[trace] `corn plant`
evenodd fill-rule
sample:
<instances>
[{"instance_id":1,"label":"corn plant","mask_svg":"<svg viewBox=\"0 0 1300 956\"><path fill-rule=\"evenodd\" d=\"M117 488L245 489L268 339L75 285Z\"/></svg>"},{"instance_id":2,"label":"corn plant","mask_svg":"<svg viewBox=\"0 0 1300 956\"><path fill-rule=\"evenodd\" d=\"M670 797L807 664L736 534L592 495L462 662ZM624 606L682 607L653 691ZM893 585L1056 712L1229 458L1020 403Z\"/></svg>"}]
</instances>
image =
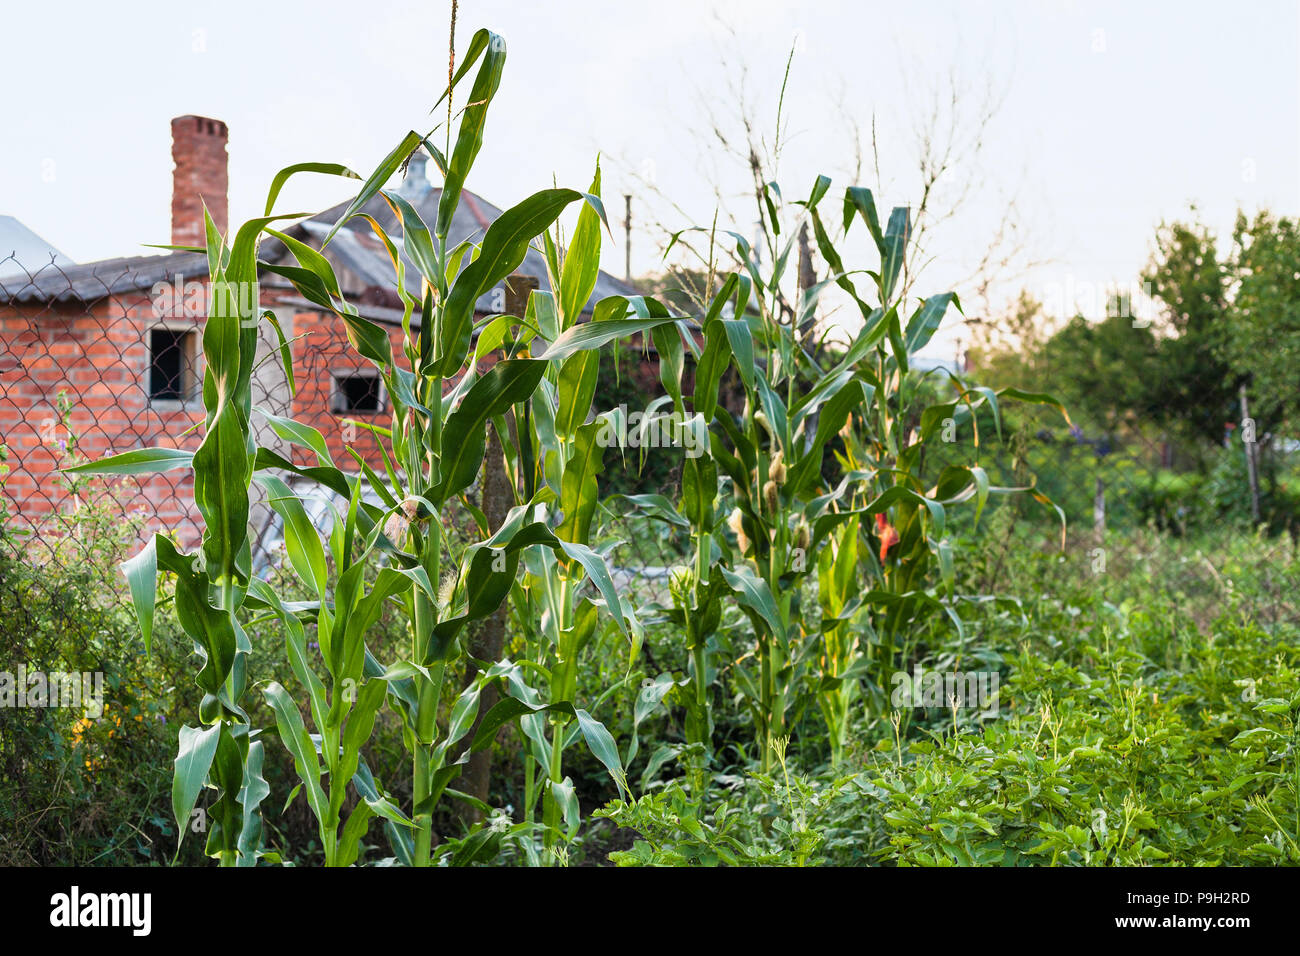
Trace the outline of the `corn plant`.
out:
<instances>
[{"instance_id":1,"label":"corn plant","mask_svg":"<svg viewBox=\"0 0 1300 956\"><path fill-rule=\"evenodd\" d=\"M739 270L723 278L705 310L702 344L663 327L655 331L664 385L679 413L698 415L709 426L709 453L685 466L678 514L691 528L695 562L674 580L672 619L685 628L691 658L686 708L688 742L708 746L711 729L709 684L724 669L750 711L763 770L769 770L773 741L786 737L796 717L815 701L827 723L834 760L842 758L851 710L865 685L875 704L901 650L935 611L960 630L946 508L973 499L977 520L990 494L1028 489L992 488L979 464L946 466L932 486L923 479L924 448L940 439L939 426L974 421L974 412L987 404L999 428L998 396L1057 405L1049 396L969 387L953 376L958 399L919 411L919 427L904 434L915 386L909 378L910 359L930 340L956 296L948 292L921 300L904 324L898 297L910 232L907 208L895 209L882 230L870 191L852 187L845 192L843 232L859 217L866 223L880 255L879 271L847 271L818 210L832 184L819 176L807 199L789 205L811 224L831 275L792 295L783 289L797 231L782 228L786 205L775 183L761 190L769 268L745 238L732 233ZM834 282L860 309L863 327L843 351L810 347L810 333L820 295ZM754 643L734 646L717 665L710 659L728 648L717 636L723 601L735 599L752 624ZM728 367L734 367L744 395L744 410L735 416L717 402L717 392ZM689 410L679 383L684 348L696 357L696 383ZM876 305L864 300L853 277L866 273L875 284ZM665 517L657 501L636 501L645 517ZM816 607L804 607L805 579L816 588ZM718 506L729 499L732 509L724 524ZM825 479L833 449L834 483Z\"/></svg>"},{"instance_id":2,"label":"corn plant","mask_svg":"<svg viewBox=\"0 0 1300 956\"><path fill-rule=\"evenodd\" d=\"M866 300L842 262L817 206L830 182L822 176L806 206L818 245L835 281L862 314L863 328L826 374L831 377L850 374L862 383L864 400L853 405L846 419L839 464L845 477L833 500L833 509L814 519L825 523L853 515L859 540L851 543L841 534L835 548L859 553L860 584L855 587L838 555L823 560L823 632L827 637L827 652L841 672L857 671L864 679L870 705L877 714L886 706L884 686L900 655L906 657L926 619L938 613L961 635L960 601L984 597L954 594L954 544L948 533L948 511L956 505L973 504L975 528L991 495L1026 492L1064 518L1057 507L1031 485L1016 488L992 486L979 461L978 411L987 410L1000 436L1000 398L1048 405L1066 415L1064 408L1050 395L972 385L946 370L954 399L918 408L921 376L912 371L915 355L932 339L949 307L961 308L955 293L942 293L918 301L904 324L899 281L905 270L911 226L907 207L895 208L882 230L871 190L856 187L846 190L842 207L842 234L861 219L880 256L880 271L867 272L875 297ZM833 750L843 751L847 706L859 685L840 682L827 684L818 701L831 729ZM958 428L974 429L975 461L945 465L933 479L927 477L926 452L954 442ZM856 646L844 639L846 623L865 634Z\"/></svg>"},{"instance_id":3,"label":"corn plant","mask_svg":"<svg viewBox=\"0 0 1300 956\"><path fill-rule=\"evenodd\" d=\"M92 468L121 474L191 465L206 534L199 555L182 555L161 535L125 569L147 641L157 568L177 575L177 615L202 654L200 728L182 731L174 807L182 824L204 782L218 790L208 848L224 862L254 862L259 848L262 746L242 704L251 683L239 611L278 619L285 630L287 655L309 705L310 729L294 696L276 683L262 688L320 830L328 865L352 863L372 815L382 816L396 858L413 866L432 863L432 815L471 751L488 745L501 725L522 715L561 711L573 718L596 755L621 780L618 755L606 730L565 698L542 702L510 661L489 662L440 719L446 672L465 653L460 639L467 625L494 612L510 593L524 551L549 548L575 594L584 578L594 584L621 627L627 624L605 562L575 531L594 506L589 477L579 477L576 492L529 486L499 528L491 528L467 496L483 464L488 426L515 437L514 461L536 454L532 399L553 366L561 382L583 353L663 321L621 299L598 309L595 331L574 325L598 270L600 196L568 189L544 189L502 214L480 239L449 248L448 232L465 180L482 145L486 114L499 84L506 54L502 38L480 29L442 99L447 100L471 68L479 64L454 142L448 125L443 149L412 131L380 162L318 249L270 226L275 202L287 179L303 171L361 179L338 164L304 163L283 169L273 180L264 216L241 226L229 250L209 221L208 255L215 297L204 335L206 428L196 453L153 448L108 459ZM250 382L259 316L275 321L248 293L260 269L281 276L310 301L338 317L356 351L376 367L391 399L391 426L371 428L383 451L382 477L353 448L351 473L334 462L320 433L304 424L266 414L275 435L308 451L315 463L301 466L253 442ZM587 208L561 278L559 324L508 315L475 321L475 303L519 266L531 245L577 200ZM404 310L401 348L346 300L324 248L354 218L362 218L389 253ZM254 477L283 521L289 563L316 600L290 604L250 575L248 515ZM360 756L384 701L399 715L412 769L410 812L400 809ZM417 147L427 149L444 175L436 222L428 225L402 196L383 188ZM366 645L367 633L387 604L399 606L408 623L409 653L398 661L380 662ZM325 544L286 478L293 475L326 488L341 502ZM443 536L442 515L458 499L474 514L481 538L464 543ZM364 208L377 195L389 204L402 230L401 247ZM258 261L256 248L263 234L282 242L295 265ZM479 719L481 690L495 680L508 695ZM314 625L325 674L319 674L305 653L305 628ZM566 389L561 394L576 425L587 408ZM407 292L406 261L420 273L422 294ZM359 797L350 815L342 817L349 783ZM292 363L282 337L281 361L292 389ZM564 518L554 530L547 523L547 505ZM567 452L577 434L569 429L559 447Z\"/></svg>"},{"instance_id":4,"label":"corn plant","mask_svg":"<svg viewBox=\"0 0 1300 956\"><path fill-rule=\"evenodd\" d=\"M820 487L827 442L843 424L852 403L864 394L851 375L819 381L810 389L804 376L809 364L797 337L815 307L818 289L807 290L797 313L791 312L781 294L781 284L793 237L787 241L769 276L760 275L758 257L743 237L734 236L742 269L725 277L703 316L703 344L661 328L656 334L664 382L678 413L709 427L708 453L686 461L678 512L690 525L695 561L673 581L674 608L669 617L685 626L691 658L687 704L687 742L708 747L711 728L709 687L717 671L708 649L725 643L715 640L725 599L735 599L751 622L756 640L751 653L733 653L726 665L750 712L764 769L772 758L772 741L787 735L790 709L803 705L801 685L812 645L802 627L801 585L815 565L811 558L834 522L809 523L802 510ZM734 366L746 399L742 413L735 417L717 401L720 384L728 368ZM683 348L691 348L696 358L695 387L689 411L679 382ZM719 504L728 498L734 507L724 521ZM779 235L780 223L772 219L773 235ZM653 502L642 502L649 515Z\"/></svg>"},{"instance_id":5,"label":"corn plant","mask_svg":"<svg viewBox=\"0 0 1300 956\"><path fill-rule=\"evenodd\" d=\"M563 752L581 735L608 768L621 790L626 787L613 738L586 710L572 706L585 651L600 630L599 608L605 606L622 632L639 641L640 625L609 582L592 594L590 579L580 564L565 560L565 549L590 551L592 522L597 506L597 478L603 468L602 420L590 420L600 355L591 349L582 349L550 364L522 419L531 424L511 464L516 476L515 486L539 522L552 531L562 549L531 549L524 559L521 577L513 585L514 620L525 641L528 660L543 680L535 689L516 681L515 695L534 709L519 719L525 747L524 821L531 824L540 797L544 843L549 849L574 836L581 816L573 784L563 771ZM597 283L602 226L597 205L588 203L579 213L576 229L562 257L560 236L546 233L544 246L551 291L534 291L528 304L528 319L543 340L553 341L577 326ZM588 195L600 197L599 166ZM613 303L602 303L597 321L604 321ZM619 689L618 683L605 691L601 701Z\"/></svg>"},{"instance_id":6,"label":"corn plant","mask_svg":"<svg viewBox=\"0 0 1300 956\"><path fill-rule=\"evenodd\" d=\"M251 582L251 549L248 534L249 495L257 454L249 423L252 415L251 381L260 316L255 302L239 292L255 284L257 236L278 217L269 216L244 224L228 246L205 213L206 248L211 286L210 311L203 335L204 372L202 397L205 413L203 440L194 452L159 447L134 451L67 469L72 472L127 475L192 467L195 502L205 528L198 552L183 554L168 535L157 534L123 567L147 652L150 647L160 569L175 577L174 610L203 664L194 681L203 693L198 708L199 726L180 729L172 794L173 810L182 839L203 786L211 786L219 795L207 808L207 853L226 865L254 865L262 852L260 804L270 792L261 772L265 748L248 714L250 643L239 619Z\"/></svg>"}]
</instances>

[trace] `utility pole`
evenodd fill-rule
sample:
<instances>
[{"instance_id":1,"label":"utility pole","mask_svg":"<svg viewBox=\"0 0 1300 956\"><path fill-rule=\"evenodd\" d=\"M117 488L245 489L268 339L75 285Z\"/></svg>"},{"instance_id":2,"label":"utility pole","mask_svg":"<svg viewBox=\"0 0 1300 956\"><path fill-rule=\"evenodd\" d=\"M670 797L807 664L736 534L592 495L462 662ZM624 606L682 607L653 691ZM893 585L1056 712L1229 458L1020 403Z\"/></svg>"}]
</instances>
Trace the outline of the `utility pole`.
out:
<instances>
[{"instance_id":1,"label":"utility pole","mask_svg":"<svg viewBox=\"0 0 1300 956\"><path fill-rule=\"evenodd\" d=\"M632 224L631 215L631 194L625 194L625 282L630 285L632 280L631 265L631 228Z\"/></svg>"}]
</instances>

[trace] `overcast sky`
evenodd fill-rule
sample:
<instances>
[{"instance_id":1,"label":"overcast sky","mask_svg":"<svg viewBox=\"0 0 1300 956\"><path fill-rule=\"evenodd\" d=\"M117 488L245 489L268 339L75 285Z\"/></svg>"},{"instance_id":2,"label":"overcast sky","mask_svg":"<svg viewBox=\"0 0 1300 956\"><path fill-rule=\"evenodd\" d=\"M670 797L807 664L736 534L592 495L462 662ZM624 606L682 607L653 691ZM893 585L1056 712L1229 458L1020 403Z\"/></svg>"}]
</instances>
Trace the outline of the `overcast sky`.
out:
<instances>
[{"instance_id":1,"label":"overcast sky","mask_svg":"<svg viewBox=\"0 0 1300 956\"><path fill-rule=\"evenodd\" d=\"M712 218L715 184L745 233L753 230L745 168L727 162L706 132L714 115L731 134L742 77L749 109L770 146L786 54L796 49L784 106L788 126L779 175L789 195L804 195L817 172L828 172L841 187L854 164L853 122L867 135L874 119L883 175L864 169L860 184L882 188L881 206L914 203L916 132L936 93L958 83L958 136L990 90L1001 104L978 149L961 149L944 203L968 185L974 188L928 249L933 258L919 293L960 282L978 260L1010 199L1020 211L1022 258L1046 264L1000 282L991 298L1004 300L1025 284L1045 299L1056 290L1133 282L1146 259L1157 222L1187 216L1190 203L1211 226L1226 232L1238 207L1300 212L1300 18L1295 0L1209 2L788 2L784 0L512 3L468 0L460 5L458 39L462 45L479 25L505 35L510 56L470 188L501 207L553 183L586 188L598 153L603 154L604 189L619 245L606 249L606 268L622 274L622 193L634 193L633 272L656 269L663 238L650 221L681 227ZM146 252L139 244L169 240L170 117L192 112L229 123L232 220L259 214L270 178L282 165L305 160L340 161L364 173L410 128L429 129L429 108L445 83L448 2L176 2L122 4L35 2L8 5L4 17L5 146L0 152L0 214L13 215L76 261ZM315 210L346 197L346 184L317 177L288 190L281 207ZM646 185L648 179L681 208L671 208Z\"/></svg>"}]
</instances>

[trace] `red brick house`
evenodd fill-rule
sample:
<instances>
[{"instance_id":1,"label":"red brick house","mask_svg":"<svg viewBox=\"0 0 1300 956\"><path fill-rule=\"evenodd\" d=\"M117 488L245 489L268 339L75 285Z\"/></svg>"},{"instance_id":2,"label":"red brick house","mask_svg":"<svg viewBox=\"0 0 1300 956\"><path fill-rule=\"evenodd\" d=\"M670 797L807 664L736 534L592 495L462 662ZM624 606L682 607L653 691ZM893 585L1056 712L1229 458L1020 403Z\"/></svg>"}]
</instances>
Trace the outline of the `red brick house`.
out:
<instances>
[{"instance_id":1,"label":"red brick house","mask_svg":"<svg viewBox=\"0 0 1300 956\"><path fill-rule=\"evenodd\" d=\"M204 254L179 253L111 259L83 264L35 263L25 271L0 275L0 442L7 446L9 474L0 481L0 508L29 525L74 505L58 471L67 462L65 446L73 438L76 452L90 459L152 445L195 448L203 412L197 394L201 378L201 340L207 272ZM292 345L297 393L293 398L272 352L277 340L264 323L260 348L267 354L255 373L254 402L276 414L292 417L320 429L340 467L352 461L343 448L348 443L379 465L376 446L365 429L344 428L344 419L386 421L385 397L372 368L349 348L338 318L301 298L288 283L269 273L260 278L261 307L273 309ZM173 151L172 244L201 246L203 202L223 233L227 226L227 127L218 120L188 115L172 121ZM402 332L391 261L363 219L356 219L336 235L326 251L346 296L366 318L389 327L395 348L400 346ZM110 482L106 489L126 507L143 509L149 528L187 526L194 539L189 475L180 471ZM466 190L451 229L452 242L479 237L502 211ZM423 154L416 154L399 189L427 222L435 219L440 190L426 181ZM316 248L346 207L344 202L286 231ZM377 196L364 209L397 239L401 230L386 202ZM636 294L628 285L602 272L589 307L604 296ZM544 257L533 249L518 270L547 288ZM480 316L500 310L504 290L493 289L478 301ZM273 263L289 256L281 243L265 241L260 258ZM267 428L258 441L288 456L290 452ZM408 262L406 274L411 293L418 294L419 272Z\"/></svg>"}]
</instances>

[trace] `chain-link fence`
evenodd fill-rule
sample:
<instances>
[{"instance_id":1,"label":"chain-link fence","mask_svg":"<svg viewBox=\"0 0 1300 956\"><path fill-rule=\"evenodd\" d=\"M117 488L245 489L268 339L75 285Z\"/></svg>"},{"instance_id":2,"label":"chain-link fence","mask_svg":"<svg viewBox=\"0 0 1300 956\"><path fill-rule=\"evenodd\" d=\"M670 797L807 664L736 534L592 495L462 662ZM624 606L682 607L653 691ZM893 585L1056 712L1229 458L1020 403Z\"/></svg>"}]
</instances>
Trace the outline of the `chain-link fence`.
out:
<instances>
[{"instance_id":1,"label":"chain-link fence","mask_svg":"<svg viewBox=\"0 0 1300 956\"><path fill-rule=\"evenodd\" d=\"M202 313L158 314L155 268L138 259L96 264L94 271L51 264L30 272L11 257L0 260L0 440L3 451L0 510L9 533L4 538L29 563L91 564L93 516L111 516L113 532L127 539L170 528L192 547L199 533L188 470L110 479L71 476L62 470L74 463L154 445L195 448L203 419L199 397ZM1297 444L1277 434L1257 434L1246 407L1238 420L1224 422L1223 442L1194 445L1152 428L1130 423L1103 434L1065 425L1055 412L1007 402L1001 435L985 420L981 459L994 486L1033 485L1063 511L1073 539L1086 543L1106 537L1111 548L1124 546L1124 533L1145 527L1180 534L1232 519L1294 533L1296 522L1289 490L1296 474ZM372 416L382 425L385 397L379 379L354 357L326 317L302 309L307 304L279 297L278 310L300 321L291 341L297 391L290 395L269 341L254 381L255 405L319 429L341 466L351 462L346 446L361 447L375 440L356 424ZM666 524L627 519L616 501L607 514L605 537L614 566L654 581L684 557L682 534ZM607 491L660 493L673 500L681 472L661 459L646 471L632 454L606 462ZM260 568L277 559L279 543L275 514L263 506L253 516ZM1058 527L1056 511L1022 496L1013 506L1025 520ZM277 450L300 465L309 463L304 455L282 443ZM103 581L107 593L122 595L121 580ZM329 504L324 497L313 504L324 522ZM258 441L274 445L278 438L269 432Z\"/></svg>"},{"instance_id":2,"label":"chain-link fence","mask_svg":"<svg viewBox=\"0 0 1300 956\"><path fill-rule=\"evenodd\" d=\"M111 685L107 717L54 719L44 708L8 709L0 723L0 772L15 785L0 796L0 833L40 833L39 839L0 841L0 863L116 858L128 844L144 859L170 841L166 811L177 714L164 708L190 646L163 618L155 629L153 657L145 663L118 562L130 556L149 532L167 529L192 549L199 532L188 469L116 478L76 476L63 470L72 464L150 446L196 448L201 434L201 309L157 314L158 263L136 260L24 271L12 258L0 260L0 622L8 650L0 671L91 674ZM977 449L971 421L954 419L952 433L927 449L926 474L936 475L946 461L980 461L994 487L1034 487L1051 505L1025 494L992 496L979 531L986 545L963 566L974 594L1016 592L1014 552L1035 541L1047 553L1060 541L1059 507L1069 529L1069 547L1057 567L1067 587L1161 575L1159 587L1186 597L1208 625L1217 609L1245 600L1244 612L1267 624L1295 620L1296 447L1285 436L1256 428L1247 411L1224 422L1220 441L1192 441L1135 419L1101 431L1083 421L1070 428L1056 412L1021 402L1002 403L1001 435L983 411ZM351 467L350 446L383 471L366 420L385 425L386 397L378 379L352 351L336 322L278 288L262 299L277 314L290 341L296 388L291 391L275 359L276 339L264 341L253 383L255 405L316 428L337 465ZM636 601L667 602L672 567L688 561L689 537L680 526L636 516L626 494L654 494L679 499L682 449L658 449L651 455L611 448L606 455L598 546L605 551L618 585ZM598 406L647 408L657 389L658 370L638 364L602 370ZM272 573L284 554L275 512L261 503L252 512L257 573ZM103 810L101 768L131 767L144 788L121 788L120 799L133 803L115 815ZM331 496L304 479L297 486L321 528L328 527ZM256 440L301 468L314 460L267 429ZM1233 538L1230 553L1215 553L1215 530L1234 522L1244 535L1263 526L1270 533ZM973 530L973 503L952 510L948 528L954 537ZM371 310L400 340L400 315L376 303ZM31 823L54 806L91 808L57 815L57 826ZM1156 563L1157 538L1186 540ZM126 721L142 721L144 732L113 736ZM1245 597L1233 596L1237 572L1251 579ZM453 535L468 516L443 516ZM179 265L201 275L202 262L180 259ZM154 807L141 826L140 799ZM96 812L117 821L107 828L95 822ZM634 348L627 361L646 361Z\"/></svg>"},{"instance_id":3,"label":"chain-link fence","mask_svg":"<svg viewBox=\"0 0 1300 956\"><path fill-rule=\"evenodd\" d=\"M141 315L137 296L119 297L112 290L129 271L101 275L102 297L85 299L63 267L53 263L29 272L12 257L0 260L0 446L3 450L0 508L12 542L20 544L27 562L55 561L65 565L89 561L92 545L76 518L88 504L134 525L143 533L188 515L190 486L182 471L150 476L148 480L90 481L65 474L62 469L90 457L158 444L185 445L184 427L176 427L182 402L173 400L171 407L150 402L152 357L180 369L186 344L180 334L151 343L150 325Z\"/></svg>"},{"instance_id":4,"label":"chain-link fence","mask_svg":"<svg viewBox=\"0 0 1300 956\"><path fill-rule=\"evenodd\" d=\"M189 469L121 477L93 477L68 473L69 466L149 446L197 448L203 423L202 380L203 286L184 277L202 268L201 257L173 256L162 280L158 264L141 259L100 262L92 269L54 264L29 272L12 257L0 260L0 422L0 509L9 536L30 563L74 564L90 557L83 529L89 514L109 513L139 538L158 530L173 531L188 548L197 543L200 527ZM383 423L386 397L377 374L348 348L343 332L298 301L273 288L269 303L290 335L295 383L291 389L279 363L277 340L269 328L262 329L252 383L254 405L274 415L297 420L318 429L337 464L351 464L348 447L359 449L372 465L383 468L374 437L364 428L368 421ZM279 548L275 512L261 504L252 508L256 566L264 568ZM277 435L259 415L258 443L297 465L314 464L308 454ZM376 307L396 337L401 331L389 309ZM323 520L329 504L323 499L311 503Z\"/></svg>"}]
</instances>

